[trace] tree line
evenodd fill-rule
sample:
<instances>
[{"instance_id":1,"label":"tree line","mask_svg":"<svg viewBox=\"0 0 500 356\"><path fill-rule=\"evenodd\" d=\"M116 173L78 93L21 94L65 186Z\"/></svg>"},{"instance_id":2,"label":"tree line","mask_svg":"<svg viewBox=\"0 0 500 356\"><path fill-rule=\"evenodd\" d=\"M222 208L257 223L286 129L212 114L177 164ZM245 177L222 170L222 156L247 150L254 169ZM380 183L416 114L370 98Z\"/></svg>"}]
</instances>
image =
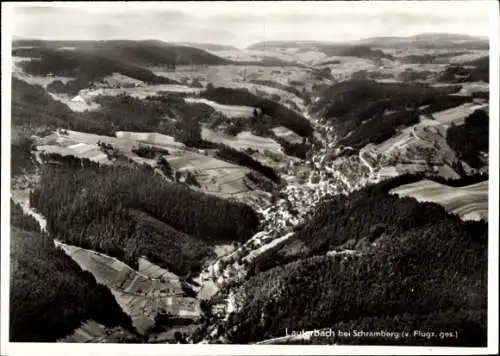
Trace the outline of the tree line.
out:
<instances>
[{"instance_id":1,"label":"tree line","mask_svg":"<svg viewBox=\"0 0 500 356\"><path fill-rule=\"evenodd\" d=\"M34 218L23 213L21 207L11 201L11 268L9 337L12 342L53 342L70 334L86 320L92 319L106 326L122 326L133 332L131 320L120 308L112 295L106 287L97 284L94 278L90 273L82 271L78 265L60 249L56 248L51 238L46 234L41 232L38 224Z\"/></svg>"},{"instance_id":2,"label":"tree line","mask_svg":"<svg viewBox=\"0 0 500 356\"><path fill-rule=\"evenodd\" d=\"M84 169L65 166L56 166L44 167L39 185L30 196L31 203L46 216L48 229L53 236L69 243L97 250L124 260L131 265L135 265L137 258L144 255L160 265L184 275L200 269L205 259L212 255L210 245L247 240L256 232L259 224L259 218L252 208L244 204L230 201L192 190L179 184L167 182L150 167L139 166L133 167L114 166L91 166ZM146 218L154 223L155 228L142 223Z\"/></svg>"}]
</instances>

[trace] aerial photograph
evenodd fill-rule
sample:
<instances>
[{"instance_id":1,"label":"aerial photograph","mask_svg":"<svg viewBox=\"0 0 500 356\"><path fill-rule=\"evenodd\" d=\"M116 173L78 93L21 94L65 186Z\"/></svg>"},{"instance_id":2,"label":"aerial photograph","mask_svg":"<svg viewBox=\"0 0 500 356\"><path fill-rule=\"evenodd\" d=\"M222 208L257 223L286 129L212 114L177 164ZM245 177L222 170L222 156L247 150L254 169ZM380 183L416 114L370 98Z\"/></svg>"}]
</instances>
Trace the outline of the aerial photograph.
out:
<instances>
[{"instance_id":1,"label":"aerial photograph","mask_svg":"<svg viewBox=\"0 0 500 356\"><path fill-rule=\"evenodd\" d=\"M10 153L1 164L10 165L10 199L1 195L10 211L2 224L2 266L7 266L5 323L8 343L207 344L292 345L470 347L485 348L493 342L488 336L488 261L488 226L490 138L490 18L492 7L489 1L361 2L227 2L19 3L13 4L9 72L1 74L10 84L10 118Z\"/></svg>"}]
</instances>

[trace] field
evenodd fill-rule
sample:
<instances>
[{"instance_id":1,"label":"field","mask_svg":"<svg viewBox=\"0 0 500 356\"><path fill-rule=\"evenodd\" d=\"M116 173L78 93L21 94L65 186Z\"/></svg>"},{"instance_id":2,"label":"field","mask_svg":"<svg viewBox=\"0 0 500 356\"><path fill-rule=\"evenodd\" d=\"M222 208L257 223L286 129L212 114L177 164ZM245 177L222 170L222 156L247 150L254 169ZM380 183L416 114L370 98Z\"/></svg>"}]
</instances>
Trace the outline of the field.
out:
<instances>
[{"instance_id":1,"label":"field","mask_svg":"<svg viewBox=\"0 0 500 356\"><path fill-rule=\"evenodd\" d=\"M69 130L65 130L65 132L57 131L47 136L37 139L37 146L39 150L59 153L63 155L74 155L78 157L84 157L95 160L102 159L102 163L106 163L102 157L97 154L97 149L102 154L97 144L99 141L111 145L125 155L137 157L132 153L132 149L137 148L143 143L170 150L182 150L185 146L181 143L177 142L170 136L154 133L138 133L121 131L117 132L117 137L99 135Z\"/></svg>"},{"instance_id":2,"label":"field","mask_svg":"<svg viewBox=\"0 0 500 356\"><path fill-rule=\"evenodd\" d=\"M229 118L245 118L252 117L254 112L254 108L249 106L226 105L220 104L216 102L202 98L184 98L185 102L190 103L202 103L211 106L214 110L223 114Z\"/></svg>"},{"instance_id":3,"label":"field","mask_svg":"<svg viewBox=\"0 0 500 356\"><path fill-rule=\"evenodd\" d=\"M37 149L46 153L57 153L64 156L72 155L76 157L82 158L86 158L92 161L97 162L101 164L110 164L112 163L108 158L106 154L100 150L99 146L91 144L82 143L78 143L73 145L68 146L46 145L38 146Z\"/></svg>"},{"instance_id":4,"label":"field","mask_svg":"<svg viewBox=\"0 0 500 356\"><path fill-rule=\"evenodd\" d=\"M247 65L225 65L223 66L178 66L175 72L167 72L162 68L150 68L157 75L161 75L174 80L185 82L194 78L200 81L205 87L208 83L212 83L215 87L220 86L224 86L230 83L247 83L253 80L261 80L272 81L284 85L288 85L292 82L300 82L310 84L326 82L324 78L319 78L311 69L292 66L269 66Z\"/></svg>"},{"instance_id":5,"label":"field","mask_svg":"<svg viewBox=\"0 0 500 356\"><path fill-rule=\"evenodd\" d=\"M271 130L276 136L281 137L287 141L291 143L295 143L297 144L302 142L302 137L298 135L292 131L282 126L278 126L280 127L276 127Z\"/></svg>"},{"instance_id":6,"label":"field","mask_svg":"<svg viewBox=\"0 0 500 356\"><path fill-rule=\"evenodd\" d=\"M85 89L80 91L79 95L83 100L87 100L89 101L98 96L116 96L122 94L128 95L132 97L136 97L144 100L146 97L160 94L160 92L185 93L194 94L205 90L201 88L195 88L184 85L170 84L161 84L159 85L148 85L143 87L117 88L109 88Z\"/></svg>"},{"instance_id":7,"label":"field","mask_svg":"<svg viewBox=\"0 0 500 356\"><path fill-rule=\"evenodd\" d=\"M380 161L381 169L378 176L385 177L390 177L397 174L423 172L432 172L446 178L456 178L460 177L452 168L453 164L458 161L457 153L450 148L446 140L448 126L452 124L459 125L464 123L465 118L478 109L487 109L488 105L470 102L449 109L420 116L420 123L402 130L396 135L377 145L371 145L370 150L383 157ZM468 172L472 172L472 168L467 163L462 162L463 168Z\"/></svg>"},{"instance_id":8,"label":"field","mask_svg":"<svg viewBox=\"0 0 500 356\"><path fill-rule=\"evenodd\" d=\"M177 171L188 170L192 172L197 180L201 185L203 191L223 197L229 197L236 194L249 191L249 188L244 184L243 179L250 170L244 167L230 163L208 156L188 151L174 155L165 156L172 168Z\"/></svg>"},{"instance_id":9,"label":"field","mask_svg":"<svg viewBox=\"0 0 500 356\"><path fill-rule=\"evenodd\" d=\"M142 335L155 325L155 319L157 315L167 313L173 316L184 318L196 318L200 315L199 304L195 298L184 297L178 280L162 278L158 279L147 276L134 270L119 260L97 252L69 245L55 241L56 246L61 248L83 269L93 274L98 283L108 286L118 303L127 314L131 316L134 326ZM154 270L154 265L150 264L148 269Z\"/></svg>"},{"instance_id":10,"label":"field","mask_svg":"<svg viewBox=\"0 0 500 356\"><path fill-rule=\"evenodd\" d=\"M117 138L135 141L141 142L147 144L158 146L163 146L171 148L183 149L186 146L182 143L178 142L171 136L166 135L153 132L150 133L138 132L116 131L116 136Z\"/></svg>"},{"instance_id":11,"label":"field","mask_svg":"<svg viewBox=\"0 0 500 356\"><path fill-rule=\"evenodd\" d=\"M253 135L250 131L245 131L241 132L235 136L232 136L218 133L208 128L202 128L202 138L211 142L221 143L237 150L245 150L249 148L262 152L266 150L276 153L283 154L283 150L280 144L272 139Z\"/></svg>"},{"instance_id":12,"label":"field","mask_svg":"<svg viewBox=\"0 0 500 356\"><path fill-rule=\"evenodd\" d=\"M72 111L79 112L98 110L101 106L98 104L89 100L85 100L79 96L72 98L69 95L61 93L48 93L53 99L66 104Z\"/></svg>"},{"instance_id":13,"label":"field","mask_svg":"<svg viewBox=\"0 0 500 356\"><path fill-rule=\"evenodd\" d=\"M465 104L445 110L433 113L432 116L438 122L445 125L449 125L453 123L457 125L460 125L464 123L466 118L476 110L481 109L488 109L488 104L465 103Z\"/></svg>"},{"instance_id":14,"label":"field","mask_svg":"<svg viewBox=\"0 0 500 356\"><path fill-rule=\"evenodd\" d=\"M92 320L89 320L84 323L70 335L56 342L69 343L112 343L123 342L124 339L134 340L135 336L128 331L120 327L108 328Z\"/></svg>"},{"instance_id":15,"label":"field","mask_svg":"<svg viewBox=\"0 0 500 356\"><path fill-rule=\"evenodd\" d=\"M423 202L434 202L440 204L448 211L458 215L464 220L473 220L488 219L488 181L483 182L463 187L451 187L428 180L423 180L415 183L403 185L390 191L391 194L396 194L402 197L409 196Z\"/></svg>"}]
</instances>

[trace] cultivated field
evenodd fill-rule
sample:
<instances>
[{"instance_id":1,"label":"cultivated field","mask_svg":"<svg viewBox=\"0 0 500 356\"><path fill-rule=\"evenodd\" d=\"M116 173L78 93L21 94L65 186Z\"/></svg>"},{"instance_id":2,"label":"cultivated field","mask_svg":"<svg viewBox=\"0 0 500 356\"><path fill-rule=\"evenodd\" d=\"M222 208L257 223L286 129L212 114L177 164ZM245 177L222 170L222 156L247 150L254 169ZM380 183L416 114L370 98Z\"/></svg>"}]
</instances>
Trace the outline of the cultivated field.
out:
<instances>
[{"instance_id":1,"label":"cultivated field","mask_svg":"<svg viewBox=\"0 0 500 356\"><path fill-rule=\"evenodd\" d=\"M435 120L442 124L447 125L453 124L459 125L464 124L465 118L472 114L475 110L488 108L488 104L478 104L470 102L472 103L467 103L445 110L433 113L432 116Z\"/></svg>"},{"instance_id":2,"label":"cultivated field","mask_svg":"<svg viewBox=\"0 0 500 356\"><path fill-rule=\"evenodd\" d=\"M271 131L277 136L282 138L291 143L293 143L297 144L302 142L302 137L298 135L294 132L285 127L281 126L271 129Z\"/></svg>"},{"instance_id":3,"label":"cultivated field","mask_svg":"<svg viewBox=\"0 0 500 356\"><path fill-rule=\"evenodd\" d=\"M112 257L93 251L55 241L56 246L61 248L84 270L93 274L97 282L108 287L125 313L131 316L134 326L141 335L155 325L155 316L167 313L174 316L185 318L196 318L200 316L199 302L194 298L184 297L178 280L169 280L152 278L134 270L124 263Z\"/></svg>"},{"instance_id":4,"label":"cultivated field","mask_svg":"<svg viewBox=\"0 0 500 356\"><path fill-rule=\"evenodd\" d=\"M403 185L390 191L391 194L396 194L400 196L409 196L424 202L434 202L440 204L448 211L458 215L464 220L473 220L488 219L488 181L483 182L463 187L452 187L448 186L428 180L423 180L415 183Z\"/></svg>"},{"instance_id":5,"label":"cultivated field","mask_svg":"<svg viewBox=\"0 0 500 356\"><path fill-rule=\"evenodd\" d=\"M146 86L146 83L140 80L118 73L113 73L113 74L105 77L99 82L95 83L95 85L103 84L109 87L120 87L129 86L142 87Z\"/></svg>"},{"instance_id":6,"label":"cultivated field","mask_svg":"<svg viewBox=\"0 0 500 356\"><path fill-rule=\"evenodd\" d=\"M237 150L244 150L250 148L262 152L266 150L269 151L282 154L283 152L281 145L272 139L254 135L248 131L241 132L235 136L232 136L218 133L208 128L202 128L202 138L207 141L219 143L229 146Z\"/></svg>"},{"instance_id":7,"label":"cultivated field","mask_svg":"<svg viewBox=\"0 0 500 356\"><path fill-rule=\"evenodd\" d=\"M309 69L293 66L269 66L247 65L225 65L221 66L181 66L177 67L175 72L167 72L161 68L150 68L156 75L160 75L182 82L187 82L195 78L199 80L205 87L209 82L216 86L224 86L230 83L247 83L253 80L261 80L272 81L284 85L290 85L291 82L301 82L310 85L323 82L326 80L317 77L315 73Z\"/></svg>"},{"instance_id":8,"label":"cultivated field","mask_svg":"<svg viewBox=\"0 0 500 356\"><path fill-rule=\"evenodd\" d=\"M97 96L115 96L123 94L142 99L144 99L149 96L157 95L161 92L184 93L197 94L205 89L199 88L195 88L184 85L170 84L162 84L158 85L149 85L142 87L133 87L127 88L123 87L119 88L109 88L85 89L80 91L79 96L84 100L90 101Z\"/></svg>"},{"instance_id":9,"label":"cultivated field","mask_svg":"<svg viewBox=\"0 0 500 356\"><path fill-rule=\"evenodd\" d=\"M69 343L114 343L123 342L124 339L134 339L135 337L130 332L119 326L111 328L105 326L92 320L89 320L85 322L70 335L56 342Z\"/></svg>"},{"instance_id":10,"label":"cultivated field","mask_svg":"<svg viewBox=\"0 0 500 356\"><path fill-rule=\"evenodd\" d=\"M156 133L137 133L120 131L118 137L105 136L70 130L65 130L65 133L58 131L37 140L37 147L48 148L48 146L59 146L60 150L58 153L65 154L75 154L79 156L83 154L91 146L96 148L99 141L111 145L122 153L128 154L132 154L132 149L136 148L145 143L156 147L177 150L185 148L183 144L175 141L171 136L164 135Z\"/></svg>"},{"instance_id":11,"label":"cultivated field","mask_svg":"<svg viewBox=\"0 0 500 356\"><path fill-rule=\"evenodd\" d=\"M201 185L203 191L223 197L228 197L239 193L248 192L249 188L244 184L243 179L250 170L244 167L230 163L208 156L188 151L174 155L165 156L172 168L177 171L188 170L193 173L196 179Z\"/></svg>"},{"instance_id":12,"label":"cultivated field","mask_svg":"<svg viewBox=\"0 0 500 356\"><path fill-rule=\"evenodd\" d=\"M223 114L229 118L248 118L253 116L254 111L254 107L247 106L227 105L220 104L216 102L203 98L184 98L185 102L190 103L202 103L211 106L214 110Z\"/></svg>"},{"instance_id":13,"label":"cultivated field","mask_svg":"<svg viewBox=\"0 0 500 356\"><path fill-rule=\"evenodd\" d=\"M147 144L157 146L162 146L170 148L182 149L186 146L182 143L178 142L171 136L166 135L153 132L138 132L116 131L116 138L141 142Z\"/></svg>"},{"instance_id":14,"label":"cultivated field","mask_svg":"<svg viewBox=\"0 0 500 356\"><path fill-rule=\"evenodd\" d=\"M110 164L113 162L108 159L108 156L100 150L99 146L95 144L78 143L73 145L68 146L48 145L37 146L37 150L49 153L57 153L61 155L66 156L70 155L81 158L86 158L92 161L102 164Z\"/></svg>"},{"instance_id":15,"label":"cultivated field","mask_svg":"<svg viewBox=\"0 0 500 356\"><path fill-rule=\"evenodd\" d=\"M75 97L71 98L69 95L61 93L51 93L47 93L55 100L60 102L68 106L72 111L79 112L92 111L98 109L102 107L98 104L89 100L85 100L81 97L79 95Z\"/></svg>"}]
</instances>

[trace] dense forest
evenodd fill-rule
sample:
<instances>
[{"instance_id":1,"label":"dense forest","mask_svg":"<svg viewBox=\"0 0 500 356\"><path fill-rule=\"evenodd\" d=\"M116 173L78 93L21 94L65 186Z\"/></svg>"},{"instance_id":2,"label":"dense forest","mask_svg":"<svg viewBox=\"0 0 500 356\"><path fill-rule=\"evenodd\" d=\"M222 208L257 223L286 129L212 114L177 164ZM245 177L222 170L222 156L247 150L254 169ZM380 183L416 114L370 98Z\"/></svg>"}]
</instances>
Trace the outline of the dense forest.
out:
<instances>
[{"instance_id":1,"label":"dense forest","mask_svg":"<svg viewBox=\"0 0 500 356\"><path fill-rule=\"evenodd\" d=\"M460 65L451 65L447 66L445 70L439 76L438 80L444 82L456 83L465 82L473 82L480 81L489 82L489 57L485 56L469 62L463 63Z\"/></svg>"},{"instance_id":2,"label":"dense forest","mask_svg":"<svg viewBox=\"0 0 500 356\"><path fill-rule=\"evenodd\" d=\"M263 115L271 117L273 126L283 126L295 132L299 135L304 137L308 137L312 135L312 126L304 117L292 110L274 101L256 96L246 90L220 87L214 88L211 86L207 86L207 90L201 94L202 97L225 105L240 105L256 107L261 109Z\"/></svg>"},{"instance_id":3,"label":"dense forest","mask_svg":"<svg viewBox=\"0 0 500 356\"><path fill-rule=\"evenodd\" d=\"M53 41L31 40L16 40L13 44L13 56L32 57L39 57L45 53L68 52L75 54L76 58L82 57L86 55L109 58L124 63L132 63L139 66L162 66L203 64L210 65L220 65L232 63L230 61L217 56L203 49L182 45L167 43L157 40L145 40L141 41L121 40L93 41ZM61 51L60 47L70 47L75 49L72 51Z\"/></svg>"},{"instance_id":4,"label":"dense forest","mask_svg":"<svg viewBox=\"0 0 500 356\"><path fill-rule=\"evenodd\" d=\"M112 58L102 55L80 51L67 51L53 50L45 48L31 49L22 48L13 50L13 56L30 57L37 58L24 61L19 64L24 71L29 74L42 76L51 75L76 78L76 80L83 82L92 82L114 73L118 73L152 84L171 84L176 82L165 77L158 76L149 70L121 60L118 58Z\"/></svg>"},{"instance_id":5,"label":"dense forest","mask_svg":"<svg viewBox=\"0 0 500 356\"><path fill-rule=\"evenodd\" d=\"M257 231L259 223L258 215L248 206L240 203L229 201L189 189L181 185L165 181L161 176L154 173L150 167L121 167L117 166L103 167L90 166L82 169L64 166L60 167L44 167L39 186L30 196L31 203L46 216L48 229L54 237L72 244L97 250L126 261L130 265L135 266L138 257L145 255L154 262L183 275L199 270L206 258L210 257L212 253L209 245L247 240Z\"/></svg>"},{"instance_id":6,"label":"dense forest","mask_svg":"<svg viewBox=\"0 0 500 356\"><path fill-rule=\"evenodd\" d=\"M324 198L315 208L308 222L296 228L296 233L286 243L280 244L264 253L252 262L250 273L256 273L297 259L324 253L336 249L363 249L369 246L381 236L396 236L420 227L435 224L443 220L463 226L463 229L480 229L474 232L477 238L487 239L486 223L463 222L456 216L450 215L442 206L432 203L419 203L415 199L406 197L402 198L389 194L390 190L400 185L412 183L424 179L424 175L404 175L377 184L368 186L347 196L342 195ZM485 180L486 175L477 175L457 180L447 180L437 177L425 178L452 186L460 186L478 183Z\"/></svg>"},{"instance_id":7,"label":"dense forest","mask_svg":"<svg viewBox=\"0 0 500 356\"><path fill-rule=\"evenodd\" d=\"M325 117L332 123L337 134L342 138L340 143L346 146L351 146L358 149L369 143L379 143L391 137L398 128L407 126L417 123L422 106L427 106L426 111L431 112L443 110L470 101L469 97L455 96L448 95L459 91L461 86L455 86L436 88L417 83L378 83L374 81L363 79L355 79L334 84L322 92L320 99L313 106L312 110L317 115Z\"/></svg>"},{"instance_id":8,"label":"dense forest","mask_svg":"<svg viewBox=\"0 0 500 356\"><path fill-rule=\"evenodd\" d=\"M90 273L82 271L77 264L61 250L56 248L51 238L44 233L40 232L38 224L32 217L24 214L20 206L11 202L11 251L10 322L10 340L16 342L53 342L69 334L83 322L91 318L104 325L111 326L121 325L133 331L130 318L124 314L107 288L98 284Z\"/></svg>"},{"instance_id":9,"label":"dense forest","mask_svg":"<svg viewBox=\"0 0 500 356\"><path fill-rule=\"evenodd\" d=\"M480 156L480 152L489 153L489 114L483 110L477 110L467 117L463 125L452 125L447 131L446 141L451 148L455 150L459 158L474 168L480 168L487 164Z\"/></svg>"},{"instance_id":10,"label":"dense forest","mask_svg":"<svg viewBox=\"0 0 500 356\"><path fill-rule=\"evenodd\" d=\"M477 346L486 344L487 229L486 222L463 222L436 204L420 203L410 198L398 198L377 187L369 187L349 195L333 197L320 203L310 220L285 244L278 247L267 256L267 266L256 266L257 272L239 289L245 300L238 312L231 315L225 327L227 336L232 342L243 343L286 335L284 330L308 330L327 327L348 328L353 325L358 330L373 330L372 326L402 329L398 322L405 321L405 327L427 326L459 331L458 339L438 340L398 340L399 344L467 345ZM354 249L356 254L338 254L326 257L325 252L335 249ZM363 342L375 344L392 341L367 338ZM353 338L336 340L341 343L357 343ZM284 266L272 267L293 260ZM451 313L457 317L448 318Z\"/></svg>"}]
</instances>

